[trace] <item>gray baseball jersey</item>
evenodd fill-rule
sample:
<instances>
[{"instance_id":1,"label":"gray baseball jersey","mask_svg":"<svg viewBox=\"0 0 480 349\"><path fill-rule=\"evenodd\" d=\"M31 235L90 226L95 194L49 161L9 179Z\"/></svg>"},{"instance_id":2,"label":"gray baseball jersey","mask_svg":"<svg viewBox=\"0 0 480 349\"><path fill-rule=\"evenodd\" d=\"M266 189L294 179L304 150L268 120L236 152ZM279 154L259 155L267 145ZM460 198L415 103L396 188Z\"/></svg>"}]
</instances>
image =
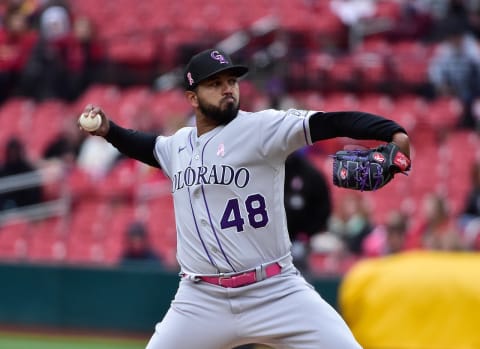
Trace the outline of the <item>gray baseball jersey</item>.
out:
<instances>
[{"instance_id":1,"label":"gray baseball jersey","mask_svg":"<svg viewBox=\"0 0 480 349\"><path fill-rule=\"evenodd\" d=\"M269 110L253 113L240 111L237 117L227 125L218 127L198 137L195 128L185 127L169 137L159 136L156 142L155 155L162 168L171 180L177 226L177 258L183 272L190 274L216 274L220 272L236 272L254 268L260 264L277 260L289 255L290 245L283 202L284 174L284 163L287 156L296 149L311 144L308 119L313 112L292 109L287 111Z\"/></svg>"},{"instance_id":2,"label":"gray baseball jersey","mask_svg":"<svg viewBox=\"0 0 480 349\"><path fill-rule=\"evenodd\" d=\"M341 317L301 276L291 262L290 243L283 203L284 179L284 164L287 156L296 149L311 144L309 118L314 112L291 109L287 111L267 110L254 113L240 111L237 117L226 125L217 127L198 137L195 128L185 127L169 137L159 136L156 141L154 153L163 170L171 178L177 227L177 256L183 275L176 295L166 315L157 325L146 349L227 349L247 343L263 343L279 349L361 349ZM200 275L241 272L275 261L281 266L281 274L239 288L227 288L200 281Z\"/></svg>"},{"instance_id":3,"label":"gray baseball jersey","mask_svg":"<svg viewBox=\"0 0 480 349\"><path fill-rule=\"evenodd\" d=\"M199 137L194 127L183 128L170 137L159 136L156 140L154 153L163 170L171 179L177 225L177 256L183 275L176 295L166 315L156 327L146 349L174 348L181 349L227 349L246 343L262 343L281 349L361 349L342 318L303 278L292 264L283 197L285 160L290 153L311 143L309 119L314 112L292 109L287 111L268 110L252 113L240 111L235 119L224 126L219 126ZM246 271L276 261L281 267L281 274L255 283L237 288L228 288L199 281L203 275Z\"/></svg>"}]
</instances>

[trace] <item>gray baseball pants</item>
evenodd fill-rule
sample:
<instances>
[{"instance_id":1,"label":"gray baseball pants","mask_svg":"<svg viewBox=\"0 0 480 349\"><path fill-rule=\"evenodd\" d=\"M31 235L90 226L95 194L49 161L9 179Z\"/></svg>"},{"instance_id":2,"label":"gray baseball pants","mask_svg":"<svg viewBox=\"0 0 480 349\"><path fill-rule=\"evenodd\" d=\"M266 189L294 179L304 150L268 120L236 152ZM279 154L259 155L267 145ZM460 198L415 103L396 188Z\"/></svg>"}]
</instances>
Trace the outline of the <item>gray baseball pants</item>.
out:
<instances>
[{"instance_id":1,"label":"gray baseball pants","mask_svg":"<svg viewBox=\"0 0 480 349\"><path fill-rule=\"evenodd\" d=\"M169 310L161 322L156 325L155 331L148 344L146 349L229 349L243 344L252 343L264 344L277 349L361 349L344 321L339 315L315 290L299 273L294 267L285 267L281 274L256 283L238 288L225 288L203 282L194 282L188 279L182 279L175 297Z\"/></svg>"}]
</instances>

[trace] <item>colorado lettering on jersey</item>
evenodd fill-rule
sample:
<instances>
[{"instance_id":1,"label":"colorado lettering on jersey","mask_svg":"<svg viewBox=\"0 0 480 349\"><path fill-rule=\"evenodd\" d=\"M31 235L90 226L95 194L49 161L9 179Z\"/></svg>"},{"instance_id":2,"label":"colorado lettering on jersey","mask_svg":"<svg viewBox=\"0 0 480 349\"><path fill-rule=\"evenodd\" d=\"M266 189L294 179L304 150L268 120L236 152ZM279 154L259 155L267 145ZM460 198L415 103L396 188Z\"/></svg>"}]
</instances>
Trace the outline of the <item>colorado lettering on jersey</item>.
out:
<instances>
[{"instance_id":1,"label":"colorado lettering on jersey","mask_svg":"<svg viewBox=\"0 0 480 349\"><path fill-rule=\"evenodd\" d=\"M210 167L205 166L193 167L188 167L174 174L172 180L172 193L178 190L195 185L208 185L212 184L221 185L234 185L238 188L243 188L248 185L250 178L249 170L243 167L237 169L227 165L213 165Z\"/></svg>"}]
</instances>

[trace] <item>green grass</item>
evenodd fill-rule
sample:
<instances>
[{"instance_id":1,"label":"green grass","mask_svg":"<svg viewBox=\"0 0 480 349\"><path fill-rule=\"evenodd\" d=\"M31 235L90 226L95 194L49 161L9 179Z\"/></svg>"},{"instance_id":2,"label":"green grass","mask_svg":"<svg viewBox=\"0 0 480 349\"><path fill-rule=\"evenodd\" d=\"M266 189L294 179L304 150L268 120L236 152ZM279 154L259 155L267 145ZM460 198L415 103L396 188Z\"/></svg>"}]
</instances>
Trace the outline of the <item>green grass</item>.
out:
<instances>
[{"instance_id":1,"label":"green grass","mask_svg":"<svg viewBox=\"0 0 480 349\"><path fill-rule=\"evenodd\" d=\"M0 349L144 349L148 340L118 338L86 336L63 335L38 334L6 332L0 332Z\"/></svg>"}]
</instances>

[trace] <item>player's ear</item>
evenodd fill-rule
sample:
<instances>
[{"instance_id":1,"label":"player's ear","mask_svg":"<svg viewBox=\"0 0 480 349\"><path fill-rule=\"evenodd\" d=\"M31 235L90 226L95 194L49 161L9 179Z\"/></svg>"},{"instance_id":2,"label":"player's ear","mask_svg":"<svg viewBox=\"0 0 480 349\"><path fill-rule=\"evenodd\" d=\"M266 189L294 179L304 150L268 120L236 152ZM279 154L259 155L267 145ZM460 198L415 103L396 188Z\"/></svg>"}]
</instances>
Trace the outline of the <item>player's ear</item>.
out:
<instances>
[{"instance_id":1,"label":"player's ear","mask_svg":"<svg viewBox=\"0 0 480 349\"><path fill-rule=\"evenodd\" d=\"M188 101L191 103L192 107L198 107L198 99L197 94L193 91L191 91L187 90L186 92L185 90L185 95Z\"/></svg>"}]
</instances>

